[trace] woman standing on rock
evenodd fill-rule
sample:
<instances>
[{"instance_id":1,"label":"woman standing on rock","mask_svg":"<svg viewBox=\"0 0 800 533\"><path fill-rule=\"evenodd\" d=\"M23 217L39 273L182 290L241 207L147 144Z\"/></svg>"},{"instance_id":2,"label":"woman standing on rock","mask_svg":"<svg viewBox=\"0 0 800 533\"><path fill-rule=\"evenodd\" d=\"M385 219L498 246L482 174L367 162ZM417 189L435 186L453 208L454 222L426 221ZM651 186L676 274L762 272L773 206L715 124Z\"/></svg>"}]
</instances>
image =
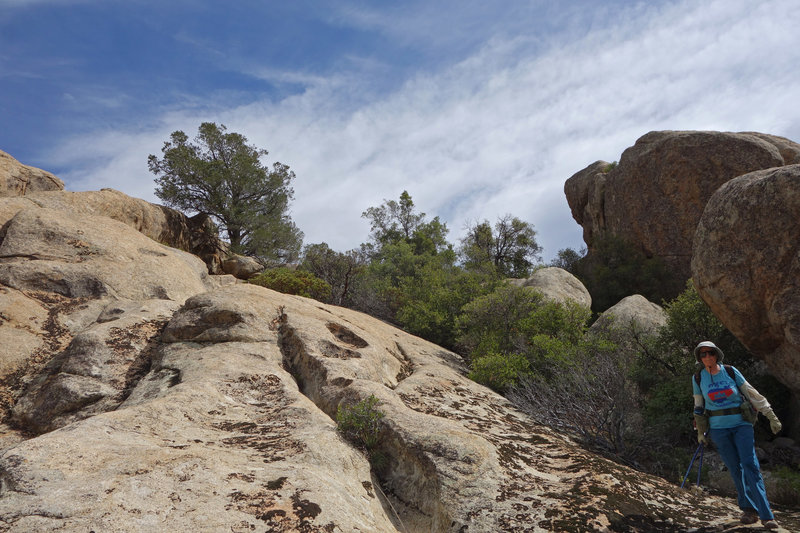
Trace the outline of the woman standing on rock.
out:
<instances>
[{"instance_id":1,"label":"woman standing on rock","mask_svg":"<svg viewBox=\"0 0 800 533\"><path fill-rule=\"evenodd\" d=\"M707 435L715 445L730 473L736 486L739 507L743 510L740 521L745 524L753 524L760 518L764 527L768 529L779 529L768 502L758 460L755 452L753 424L758 414L751 410L750 405L769 419L771 431L777 435L782 426L767 400L733 367L721 364L725 354L712 342L705 341L698 344L694 351L695 359L704 366L692 379L694 398L694 414L700 443L707 443Z\"/></svg>"}]
</instances>

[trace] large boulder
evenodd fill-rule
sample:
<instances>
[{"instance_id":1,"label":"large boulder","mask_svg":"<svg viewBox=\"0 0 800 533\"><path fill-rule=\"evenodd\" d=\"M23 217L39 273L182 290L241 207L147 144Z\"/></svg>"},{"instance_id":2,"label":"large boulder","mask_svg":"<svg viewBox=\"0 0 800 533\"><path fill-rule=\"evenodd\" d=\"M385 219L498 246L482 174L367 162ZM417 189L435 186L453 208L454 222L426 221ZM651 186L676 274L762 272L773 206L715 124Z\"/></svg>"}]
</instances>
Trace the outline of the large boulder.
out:
<instances>
[{"instance_id":1,"label":"large boulder","mask_svg":"<svg viewBox=\"0 0 800 533\"><path fill-rule=\"evenodd\" d=\"M793 162L800 150L800 145L784 138L762 134L697 131L656 131L643 136L622 153L618 166L599 161L572 176L565 184L565 193L574 218L583 228L590 255L597 239L606 235L616 235L641 248L648 257L659 257L672 269L679 283L689 278L692 243L696 227L707 201L720 186L732 178L757 170L781 166Z\"/></svg>"},{"instance_id":2,"label":"large boulder","mask_svg":"<svg viewBox=\"0 0 800 533\"><path fill-rule=\"evenodd\" d=\"M0 197L7 197L22 196L33 192L40 191L63 190L64 186L63 182L51 173L37 168L24 165L5 152L0 151Z\"/></svg>"},{"instance_id":3,"label":"large boulder","mask_svg":"<svg viewBox=\"0 0 800 533\"><path fill-rule=\"evenodd\" d=\"M756 132L742 132L745 134L754 136L764 140L773 145L778 149L784 161L784 165L800 164L800 144L783 137Z\"/></svg>"},{"instance_id":4,"label":"large boulder","mask_svg":"<svg viewBox=\"0 0 800 533\"><path fill-rule=\"evenodd\" d=\"M74 217L93 216L103 216L121 222L160 243L189 252L202 258L207 265L209 272L215 274L222 273L222 260L227 254L227 245L218 238L216 227L207 215L197 215L189 217L175 210L132 197L112 189L104 189L98 191L73 192L67 191L31 192L24 197L0 199L0 227L9 221L16 213L25 208L47 208L72 213Z\"/></svg>"},{"instance_id":5,"label":"large boulder","mask_svg":"<svg viewBox=\"0 0 800 533\"><path fill-rule=\"evenodd\" d=\"M711 197L698 226L694 240L694 252L691 264L694 283L700 295L726 327L752 352L765 361L774 376L800 396L800 256L797 251L800 240L800 164L750 173L728 182Z\"/></svg>"},{"instance_id":6,"label":"large boulder","mask_svg":"<svg viewBox=\"0 0 800 533\"><path fill-rule=\"evenodd\" d=\"M620 329L625 330L631 334L645 334L652 335L657 333L660 328L666 325L667 319L665 310L657 304L651 302L641 295L632 295L624 298L619 302L601 314L591 327L592 331L600 331L614 329Z\"/></svg>"},{"instance_id":7,"label":"large boulder","mask_svg":"<svg viewBox=\"0 0 800 533\"><path fill-rule=\"evenodd\" d=\"M9 422L14 404L16 421L36 421L31 431L53 429L53 420L70 421L77 409L106 397L117 402L129 388L130 375L140 374L147 361L139 356L162 322L189 297L234 280L230 277L210 276L204 263L193 255L158 243L129 226L106 217L91 215L76 217L72 211L35 207L23 207L4 225L0 235L0 341L3 347L0 359L0 422ZM108 325L127 305L141 310L135 319L124 319ZM45 366L49 369L41 379L37 377Z\"/></svg>"},{"instance_id":8,"label":"large boulder","mask_svg":"<svg viewBox=\"0 0 800 533\"><path fill-rule=\"evenodd\" d=\"M590 294L580 280L566 270L556 267L546 267L537 270L528 278L509 280L512 284L522 287L529 287L537 290L549 299L561 303L572 301L586 308L590 308L592 302Z\"/></svg>"},{"instance_id":9,"label":"large boulder","mask_svg":"<svg viewBox=\"0 0 800 533\"><path fill-rule=\"evenodd\" d=\"M264 270L264 266L255 259L251 257L236 254L232 254L222 262L222 272L232 275L236 278L246 280L256 275Z\"/></svg>"},{"instance_id":10,"label":"large boulder","mask_svg":"<svg viewBox=\"0 0 800 533\"><path fill-rule=\"evenodd\" d=\"M160 244L123 224L105 217L88 215L77 219L69 212L45 208L34 208L20 210L4 227L0 247L0 283L20 291L44 290L70 298L83 297L94 299L109 296L114 298L143 300L153 298L168 299L182 303L185 299L206 289L205 281L209 277L204 263L195 256Z\"/></svg>"}]
</instances>

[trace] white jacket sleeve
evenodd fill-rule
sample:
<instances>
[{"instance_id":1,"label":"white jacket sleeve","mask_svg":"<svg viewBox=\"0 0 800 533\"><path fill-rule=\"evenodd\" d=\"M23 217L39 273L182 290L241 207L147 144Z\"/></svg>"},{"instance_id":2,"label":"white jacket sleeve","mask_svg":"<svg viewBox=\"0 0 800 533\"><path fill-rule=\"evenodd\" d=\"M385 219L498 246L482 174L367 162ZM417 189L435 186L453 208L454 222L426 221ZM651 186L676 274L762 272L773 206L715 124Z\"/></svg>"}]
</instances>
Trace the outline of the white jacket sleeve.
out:
<instances>
[{"instance_id":1,"label":"white jacket sleeve","mask_svg":"<svg viewBox=\"0 0 800 533\"><path fill-rule=\"evenodd\" d=\"M697 407L704 407L704 400L702 395L698 394L694 394L693 396L694 400L694 406Z\"/></svg>"},{"instance_id":2,"label":"white jacket sleeve","mask_svg":"<svg viewBox=\"0 0 800 533\"><path fill-rule=\"evenodd\" d=\"M771 407L767 399L763 396L751 385L746 381L739 387L755 409L762 414L771 409Z\"/></svg>"},{"instance_id":3,"label":"white jacket sleeve","mask_svg":"<svg viewBox=\"0 0 800 533\"><path fill-rule=\"evenodd\" d=\"M704 408L704 398L702 394L697 392L701 392L699 386L692 376L691 384L692 383L693 390L694 408Z\"/></svg>"}]
</instances>

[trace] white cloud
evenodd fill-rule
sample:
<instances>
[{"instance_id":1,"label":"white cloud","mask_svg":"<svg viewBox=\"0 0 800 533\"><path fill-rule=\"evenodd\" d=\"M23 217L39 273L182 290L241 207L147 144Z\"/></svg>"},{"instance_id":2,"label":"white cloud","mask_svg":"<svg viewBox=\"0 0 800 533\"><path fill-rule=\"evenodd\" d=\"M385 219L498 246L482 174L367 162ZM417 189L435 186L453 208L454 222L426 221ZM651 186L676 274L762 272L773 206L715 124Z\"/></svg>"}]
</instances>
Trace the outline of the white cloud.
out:
<instances>
[{"instance_id":1,"label":"white cloud","mask_svg":"<svg viewBox=\"0 0 800 533\"><path fill-rule=\"evenodd\" d=\"M490 39L475 55L435 73L421 73L392 93L378 97L358 79L344 75L329 79L280 72L276 77L308 84L306 91L277 102L266 101L201 116L189 111L167 115L149 131L103 133L66 143L52 161L78 169L63 177L71 188L113 187L152 200L152 177L146 170L146 154L156 153L174 128L194 133L201 121L214 120L246 135L252 143L270 150L269 160L287 163L297 172L293 218L306 234L306 243L325 241L343 251L367 239L368 227L360 212L408 190L420 210L447 221L453 239L460 237L464 221L491 220L508 212L535 224L547 260L563 247L581 248L581 228L572 220L563 191L564 180L597 159L614 160L643 133L657 129L757 130L800 140L800 110L795 101L800 91L800 75L793 66L800 63L796 37L800 16L788 0L763 1L731 0L705 2L682 1L655 8L639 4L622 17L607 20L578 40L546 49L539 38L521 35ZM265 67L265 77L276 75Z\"/></svg>"},{"instance_id":2,"label":"white cloud","mask_svg":"<svg viewBox=\"0 0 800 533\"><path fill-rule=\"evenodd\" d=\"M0 0L0 8L15 8L46 4L55 5L68 5L84 3L88 3L97 0Z\"/></svg>"}]
</instances>

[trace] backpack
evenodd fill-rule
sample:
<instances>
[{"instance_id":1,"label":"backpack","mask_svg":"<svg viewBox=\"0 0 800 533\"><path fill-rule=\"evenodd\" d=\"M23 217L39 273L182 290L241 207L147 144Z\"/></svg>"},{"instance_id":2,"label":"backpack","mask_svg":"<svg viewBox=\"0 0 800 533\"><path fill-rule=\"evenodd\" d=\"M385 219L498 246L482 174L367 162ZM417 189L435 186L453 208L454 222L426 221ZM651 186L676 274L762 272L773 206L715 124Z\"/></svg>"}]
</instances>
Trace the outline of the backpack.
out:
<instances>
[{"instance_id":1,"label":"backpack","mask_svg":"<svg viewBox=\"0 0 800 533\"><path fill-rule=\"evenodd\" d=\"M743 400L741 407L742 415L744 419L752 424L755 424L757 417L757 412L750 403L747 397L739 387L738 383L736 383L735 374L732 366L725 364L723 367L736 386L739 393ZM701 379L702 368L694 374L694 379L699 388Z\"/></svg>"}]
</instances>

